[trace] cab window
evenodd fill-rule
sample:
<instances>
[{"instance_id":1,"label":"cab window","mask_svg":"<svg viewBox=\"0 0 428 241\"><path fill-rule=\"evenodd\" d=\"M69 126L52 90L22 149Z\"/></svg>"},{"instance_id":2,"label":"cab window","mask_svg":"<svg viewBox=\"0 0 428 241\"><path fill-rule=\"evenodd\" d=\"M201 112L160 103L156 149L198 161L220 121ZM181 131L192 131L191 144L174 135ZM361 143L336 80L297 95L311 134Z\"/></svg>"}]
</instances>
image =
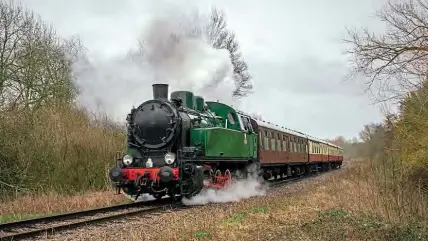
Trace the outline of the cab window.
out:
<instances>
[{"instance_id":1,"label":"cab window","mask_svg":"<svg viewBox=\"0 0 428 241\"><path fill-rule=\"evenodd\" d=\"M239 117L241 118L243 125L242 129L248 131L253 132L253 130L252 126L250 122L250 119L248 117L240 115Z\"/></svg>"},{"instance_id":2,"label":"cab window","mask_svg":"<svg viewBox=\"0 0 428 241\"><path fill-rule=\"evenodd\" d=\"M228 113L227 118L230 124L233 124L231 125L235 124L235 119L232 113L230 113L232 112Z\"/></svg>"}]
</instances>

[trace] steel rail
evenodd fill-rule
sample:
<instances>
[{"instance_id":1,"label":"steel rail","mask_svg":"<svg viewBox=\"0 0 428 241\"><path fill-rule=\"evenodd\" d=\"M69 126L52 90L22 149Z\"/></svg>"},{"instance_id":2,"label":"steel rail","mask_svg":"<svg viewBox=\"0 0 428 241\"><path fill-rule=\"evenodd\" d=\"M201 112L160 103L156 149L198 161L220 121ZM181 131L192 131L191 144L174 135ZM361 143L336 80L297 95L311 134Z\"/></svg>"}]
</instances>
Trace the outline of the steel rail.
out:
<instances>
[{"instance_id":1,"label":"steel rail","mask_svg":"<svg viewBox=\"0 0 428 241\"><path fill-rule=\"evenodd\" d=\"M49 216L30 219L19 221L4 223L0 224L0 231L2 230L11 229L19 226L35 224L57 221L62 221L67 219L98 214L106 212L110 212L114 211L125 210L131 208L142 206L153 204L160 204L163 200L158 201L154 200L150 200L150 201L122 204L111 206L93 209L79 211L67 213L58 214Z\"/></svg>"},{"instance_id":2,"label":"steel rail","mask_svg":"<svg viewBox=\"0 0 428 241\"><path fill-rule=\"evenodd\" d=\"M149 214L177 208L184 208L185 206L180 202L176 202L169 204L158 205L153 207L148 207L144 209L139 209L132 211L124 211L130 208L137 208L145 205L149 202L139 202L135 203L125 204L76 212L57 215L9 223L2 224L0 227L0 234L4 233L7 235L0 236L0 240L15 240L37 236L43 234L51 234L56 231L61 231L81 227L90 224L98 223L140 214ZM112 215L100 216L102 217L90 218L94 215L117 211L121 211L122 210L125 212L116 213ZM63 224L56 224L57 222L66 221L79 218L85 218L84 220L80 220ZM32 226L38 224L46 225L46 227L34 227ZM162 200L158 201L152 200L151 203L158 203L164 201ZM23 229L26 231L20 232L18 229Z\"/></svg>"}]
</instances>

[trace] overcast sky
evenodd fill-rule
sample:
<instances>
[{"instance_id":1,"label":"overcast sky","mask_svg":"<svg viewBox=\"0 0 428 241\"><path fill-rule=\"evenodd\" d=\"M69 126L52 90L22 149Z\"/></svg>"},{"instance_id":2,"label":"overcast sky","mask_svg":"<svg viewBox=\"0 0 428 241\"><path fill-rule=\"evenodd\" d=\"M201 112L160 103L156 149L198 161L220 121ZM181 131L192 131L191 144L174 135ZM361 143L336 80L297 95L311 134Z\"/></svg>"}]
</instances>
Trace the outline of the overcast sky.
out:
<instances>
[{"instance_id":1,"label":"overcast sky","mask_svg":"<svg viewBox=\"0 0 428 241\"><path fill-rule=\"evenodd\" d=\"M175 11L186 11L197 8L201 12L209 11L212 4L225 11L229 27L235 32L245 59L253 76L254 94L246 99L243 107L245 111L256 112L262 115L266 120L322 138L327 138L340 135L350 138L356 135L364 124L380 120L382 116L378 106L373 106L368 96L362 92L363 88L356 83L342 81L347 72L346 57L341 54L345 47L340 41L345 35L345 27L362 27L367 26L373 29L381 29L381 25L374 16L375 11L382 6L384 0L323 0L276 0L264 1L236 0L232 1L218 0L153 1L131 0L118 1L114 0L24 0L24 5L42 16L43 20L53 24L61 36L79 35L88 50L91 59L109 61L121 56L136 45L136 41L153 13L163 11L166 7ZM89 95L99 96L97 100L108 106L107 110L116 117L124 119L134 103L145 100L151 96L139 96L135 91L137 82L131 73L127 80L85 80L82 86L87 99ZM151 89L150 83L138 83L144 88Z\"/></svg>"}]
</instances>

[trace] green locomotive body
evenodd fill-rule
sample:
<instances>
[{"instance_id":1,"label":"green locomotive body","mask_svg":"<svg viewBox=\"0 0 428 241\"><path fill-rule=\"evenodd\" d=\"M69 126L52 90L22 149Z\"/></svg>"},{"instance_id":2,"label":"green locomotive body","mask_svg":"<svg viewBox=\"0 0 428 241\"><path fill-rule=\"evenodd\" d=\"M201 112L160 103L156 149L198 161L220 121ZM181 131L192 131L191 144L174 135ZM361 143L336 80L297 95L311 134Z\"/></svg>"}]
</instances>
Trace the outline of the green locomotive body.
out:
<instances>
[{"instance_id":1,"label":"green locomotive body","mask_svg":"<svg viewBox=\"0 0 428 241\"><path fill-rule=\"evenodd\" d=\"M207 182L209 186L222 186L232 180L232 175L236 170L245 168L249 162L257 161L257 134L252 130L248 116L243 122L242 114L238 114L234 108L225 104L217 102L207 102L200 96L195 96L189 91L178 91L172 92L169 101L167 97L167 86L163 85L153 85L154 91L154 99L142 103L138 108L134 108L128 116L128 147L124 158L118 158L118 166L110 171L110 177L117 187L129 195L137 197L143 193L148 193L158 198L167 194L171 196L177 194L191 196L199 192Z\"/></svg>"},{"instance_id":2,"label":"green locomotive body","mask_svg":"<svg viewBox=\"0 0 428 241\"><path fill-rule=\"evenodd\" d=\"M205 128L195 128L190 130L190 145L199 148L201 151L199 158L204 159L226 159L230 160L237 159L249 160L257 158L257 135L251 131L243 130L239 118L235 109L225 104L217 102L207 102L207 108L217 116L221 117L221 126Z\"/></svg>"},{"instance_id":3,"label":"green locomotive body","mask_svg":"<svg viewBox=\"0 0 428 241\"><path fill-rule=\"evenodd\" d=\"M200 159L226 159L230 160L237 159L246 159L244 160L255 159L257 156L257 137L255 134L219 127L215 127L211 128L197 128L191 130L191 145L200 148Z\"/></svg>"}]
</instances>

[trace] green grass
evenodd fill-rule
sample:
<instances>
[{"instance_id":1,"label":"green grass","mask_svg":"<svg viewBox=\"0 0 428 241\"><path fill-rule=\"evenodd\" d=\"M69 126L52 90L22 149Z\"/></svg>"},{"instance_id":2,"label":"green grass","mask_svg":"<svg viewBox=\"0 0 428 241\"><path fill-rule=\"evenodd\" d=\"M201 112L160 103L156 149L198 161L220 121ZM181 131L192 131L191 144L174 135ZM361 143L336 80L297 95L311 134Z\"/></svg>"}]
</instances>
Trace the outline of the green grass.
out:
<instances>
[{"instance_id":1,"label":"green grass","mask_svg":"<svg viewBox=\"0 0 428 241\"><path fill-rule=\"evenodd\" d=\"M199 239L202 238L206 238L210 237L210 234L206 232L197 232L195 235L195 237Z\"/></svg>"},{"instance_id":2,"label":"green grass","mask_svg":"<svg viewBox=\"0 0 428 241\"><path fill-rule=\"evenodd\" d=\"M410 225L408 224L403 224L404 226L390 223L377 217L358 213L354 214L344 209L331 209L319 213L317 218L303 224L302 227L302 231L311 236L319 238L321 240L345 240L350 233L358 240L363 240L367 239L372 240L407 241L409 240L416 241L428 240L428 233L417 222Z\"/></svg>"},{"instance_id":3,"label":"green grass","mask_svg":"<svg viewBox=\"0 0 428 241\"><path fill-rule=\"evenodd\" d=\"M266 206L258 206L252 209L253 214L254 213L267 213L269 210L270 209Z\"/></svg>"},{"instance_id":4,"label":"green grass","mask_svg":"<svg viewBox=\"0 0 428 241\"><path fill-rule=\"evenodd\" d=\"M0 223L6 223L18 221L30 219L39 218L40 218L48 215L42 214L14 214L12 215L8 215L0 216Z\"/></svg>"},{"instance_id":5,"label":"green grass","mask_svg":"<svg viewBox=\"0 0 428 241\"><path fill-rule=\"evenodd\" d=\"M257 213L267 213L269 210L270 209L266 206L256 206L249 211L245 211L234 214L228 219L224 221L224 223L233 224L237 224L241 223L244 219L248 217L249 215Z\"/></svg>"}]
</instances>

